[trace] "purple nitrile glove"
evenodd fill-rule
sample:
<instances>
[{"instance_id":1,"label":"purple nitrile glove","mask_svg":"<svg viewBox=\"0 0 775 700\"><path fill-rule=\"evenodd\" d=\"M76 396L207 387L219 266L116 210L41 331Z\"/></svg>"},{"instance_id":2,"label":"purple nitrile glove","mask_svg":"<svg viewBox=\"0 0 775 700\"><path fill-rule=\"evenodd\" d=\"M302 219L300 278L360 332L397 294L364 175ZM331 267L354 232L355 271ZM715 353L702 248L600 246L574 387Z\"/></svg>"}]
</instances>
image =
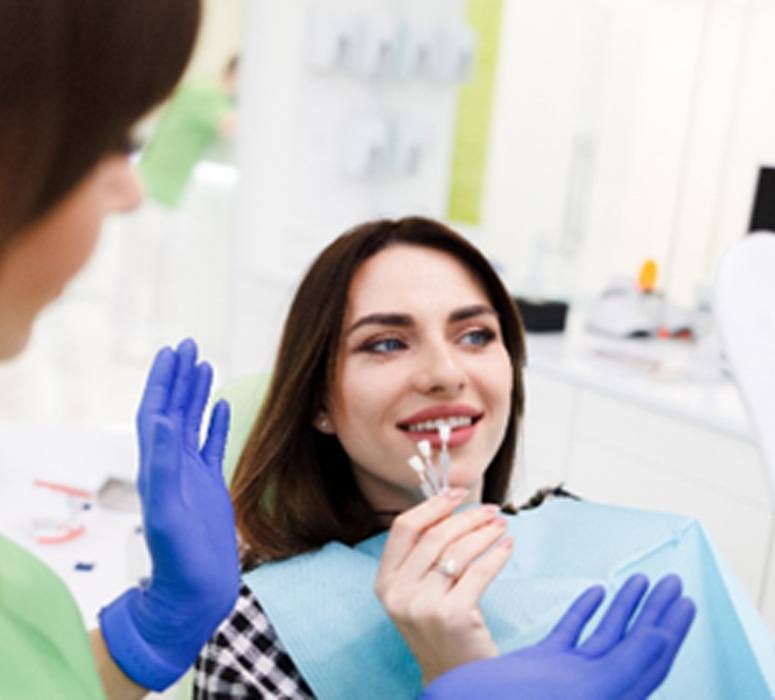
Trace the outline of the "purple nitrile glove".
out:
<instances>
[{"instance_id":1,"label":"purple nitrile glove","mask_svg":"<svg viewBox=\"0 0 775 700\"><path fill-rule=\"evenodd\" d=\"M232 608L238 595L240 576L233 511L221 470L229 420L228 403L219 400L212 411L207 438L200 449L200 427L212 380L212 368L205 362L196 365L197 347L192 340L184 340L175 351L165 348L156 355L137 415L140 461L138 487L143 507L144 533L153 564L149 585L131 588L100 612L100 626L111 656L128 677L147 689L161 690L175 682L193 664L199 651Z\"/></svg>"},{"instance_id":2,"label":"purple nitrile glove","mask_svg":"<svg viewBox=\"0 0 775 700\"><path fill-rule=\"evenodd\" d=\"M604 591L598 586L589 588L577 598L550 634L538 644L499 657L466 664L446 673L428 686L421 697L425 700L457 700L485 697L489 700L638 700L648 697L665 679L694 618L695 608L691 600L681 596L682 583L676 575L665 576L652 590L633 624L629 624L648 586L646 576L634 575L627 580L592 635L582 643L578 643L583 629L602 602Z\"/></svg>"}]
</instances>

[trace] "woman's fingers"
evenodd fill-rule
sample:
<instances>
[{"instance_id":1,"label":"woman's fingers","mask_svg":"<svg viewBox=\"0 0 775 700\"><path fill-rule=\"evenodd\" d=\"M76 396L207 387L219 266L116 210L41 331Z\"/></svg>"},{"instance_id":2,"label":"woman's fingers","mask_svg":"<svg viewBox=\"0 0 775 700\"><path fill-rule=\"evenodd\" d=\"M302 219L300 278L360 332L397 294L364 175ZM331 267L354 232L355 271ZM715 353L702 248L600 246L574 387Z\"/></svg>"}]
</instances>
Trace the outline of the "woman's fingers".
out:
<instances>
[{"instance_id":1,"label":"woman's fingers","mask_svg":"<svg viewBox=\"0 0 775 700\"><path fill-rule=\"evenodd\" d=\"M513 540L508 536L493 546L483 555L472 563L468 567L450 591L448 595L462 605L471 605L478 602L487 587L510 559L513 547Z\"/></svg>"},{"instance_id":2,"label":"woman's fingers","mask_svg":"<svg viewBox=\"0 0 775 700\"><path fill-rule=\"evenodd\" d=\"M493 505L474 508L461 513L454 514L426 530L422 537L400 566L400 575L407 580L419 580L424 578L435 563L443 559L455 559L458 570L461 574L466 565L496 540L502 530L502 526L497 536L493 538L489 537L490 533L479 533L473 542L462 544L463 540L489 525L498 519L498 507ZM475 555L469 557L466 552L477 548L477 542L483 537L489 540L489 545L479 548ZM450 550L459 544L464 548L460 552L454 553Z\"/></svg>"},{"instance_id":3,"label":"woman's fingers","mask_svg":"<svg viewBox=\"0 0 775 700\"><path fill-rule=\"evenodd\" d=\"M469 565L496 543L503 534L506 528L506 520L494 514L490 520L457 538L448 546L440 554L430 572L441 570L446 566L454 570L448 578L456 579L460 577Z\"/></svg>"},{"instance_id":4,"label":"woman's fingers","mask_svg":"<svg viewBox=\"0 0 775 700\"><path fill-rule=\"evenodd\" d=\"M603 618L589 638L580 645L579 651L586 656L595 657L601 656L607 653L625 636L627 629L634 614L649 585L648 577L641 574L636 574L629 577L621 587L606 612Z\"/></svg>"},{"instance_id":5,"label":"woman's fingers","mask_svg":"<svg viewBox=\"0 0 775 700\"><path fill-rule=\"evenodd\" d=\"M468 493L465 489L452 489L431 498L404 512L393 521L380 564L380 573L390 572L398 568L420 539L427 529L436 523L452 514L454 510L462 501Z\"/></svg>"}]
</instances>

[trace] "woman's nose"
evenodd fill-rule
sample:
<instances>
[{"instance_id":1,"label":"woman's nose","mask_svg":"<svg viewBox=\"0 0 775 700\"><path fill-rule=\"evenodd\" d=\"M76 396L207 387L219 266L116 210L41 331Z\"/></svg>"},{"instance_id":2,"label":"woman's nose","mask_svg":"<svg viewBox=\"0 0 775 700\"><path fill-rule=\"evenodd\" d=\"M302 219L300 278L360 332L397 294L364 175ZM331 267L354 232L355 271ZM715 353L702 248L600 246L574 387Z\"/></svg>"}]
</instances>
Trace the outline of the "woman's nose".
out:
<instances>
[{"instance_id":1,"label":"woman's nose","mask_svg":"<svg viewBox=\"0 0 775 700\"><path fill-rule=\"evenodd\" d=\"M446 342L429 345L420 355L414 377L414 383L417 389L423 393L429 393L452 397L456 396L466 385L466 375L453 349Z\"/></svg>"}]
</instances>

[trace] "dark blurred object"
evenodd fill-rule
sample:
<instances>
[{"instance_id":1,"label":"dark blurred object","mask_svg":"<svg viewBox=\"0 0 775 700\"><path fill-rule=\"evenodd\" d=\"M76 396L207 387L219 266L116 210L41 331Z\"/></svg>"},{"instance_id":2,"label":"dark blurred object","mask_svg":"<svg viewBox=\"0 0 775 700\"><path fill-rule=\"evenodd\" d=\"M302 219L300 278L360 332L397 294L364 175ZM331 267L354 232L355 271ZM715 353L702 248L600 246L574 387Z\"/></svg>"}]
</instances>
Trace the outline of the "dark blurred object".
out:
<instances>
[{"instance_id":1,"label":"dark blurred object","mask_svg":"<svg viewBox=\"0 0 775 700\"><path fill-rule=\"evenodd\" d=\"M764 231L775 232L775 168L769 167L760 167L759 174L752 209L748 232Z\"/></svg>"},{"instance_id":2,"label":"dark blurred object","mask_svg":"<svg viewBox=\"0 0 775 700\"><path fill-rule=\"evenodd\" d=\"M565 326L568 309L568 304L560 301L551 301L513 297L519 309L526 330L530 332L562 332Z\"/></svg>"}]
</instances>

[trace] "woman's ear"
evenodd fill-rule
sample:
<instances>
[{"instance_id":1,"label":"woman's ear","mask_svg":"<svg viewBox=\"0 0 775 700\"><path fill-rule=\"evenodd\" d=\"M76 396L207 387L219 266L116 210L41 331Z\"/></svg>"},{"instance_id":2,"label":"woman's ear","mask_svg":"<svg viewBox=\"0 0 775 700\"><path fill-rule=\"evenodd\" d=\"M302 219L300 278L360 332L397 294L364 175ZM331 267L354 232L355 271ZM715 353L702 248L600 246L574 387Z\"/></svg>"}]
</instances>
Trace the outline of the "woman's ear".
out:
<instances>
[{"instance_id":1,"label":"woman's ear","mask_svg":"<svg viewBox=\"0 0 775 700\"><path fill-rule=\"evenodd\" d=\"M335 428L332 420L327 412L323 409L318 411L318 412L313 421L313 424L316 429L322 433L327 434L335 434Z\"/></svg>"}]
</instances>

